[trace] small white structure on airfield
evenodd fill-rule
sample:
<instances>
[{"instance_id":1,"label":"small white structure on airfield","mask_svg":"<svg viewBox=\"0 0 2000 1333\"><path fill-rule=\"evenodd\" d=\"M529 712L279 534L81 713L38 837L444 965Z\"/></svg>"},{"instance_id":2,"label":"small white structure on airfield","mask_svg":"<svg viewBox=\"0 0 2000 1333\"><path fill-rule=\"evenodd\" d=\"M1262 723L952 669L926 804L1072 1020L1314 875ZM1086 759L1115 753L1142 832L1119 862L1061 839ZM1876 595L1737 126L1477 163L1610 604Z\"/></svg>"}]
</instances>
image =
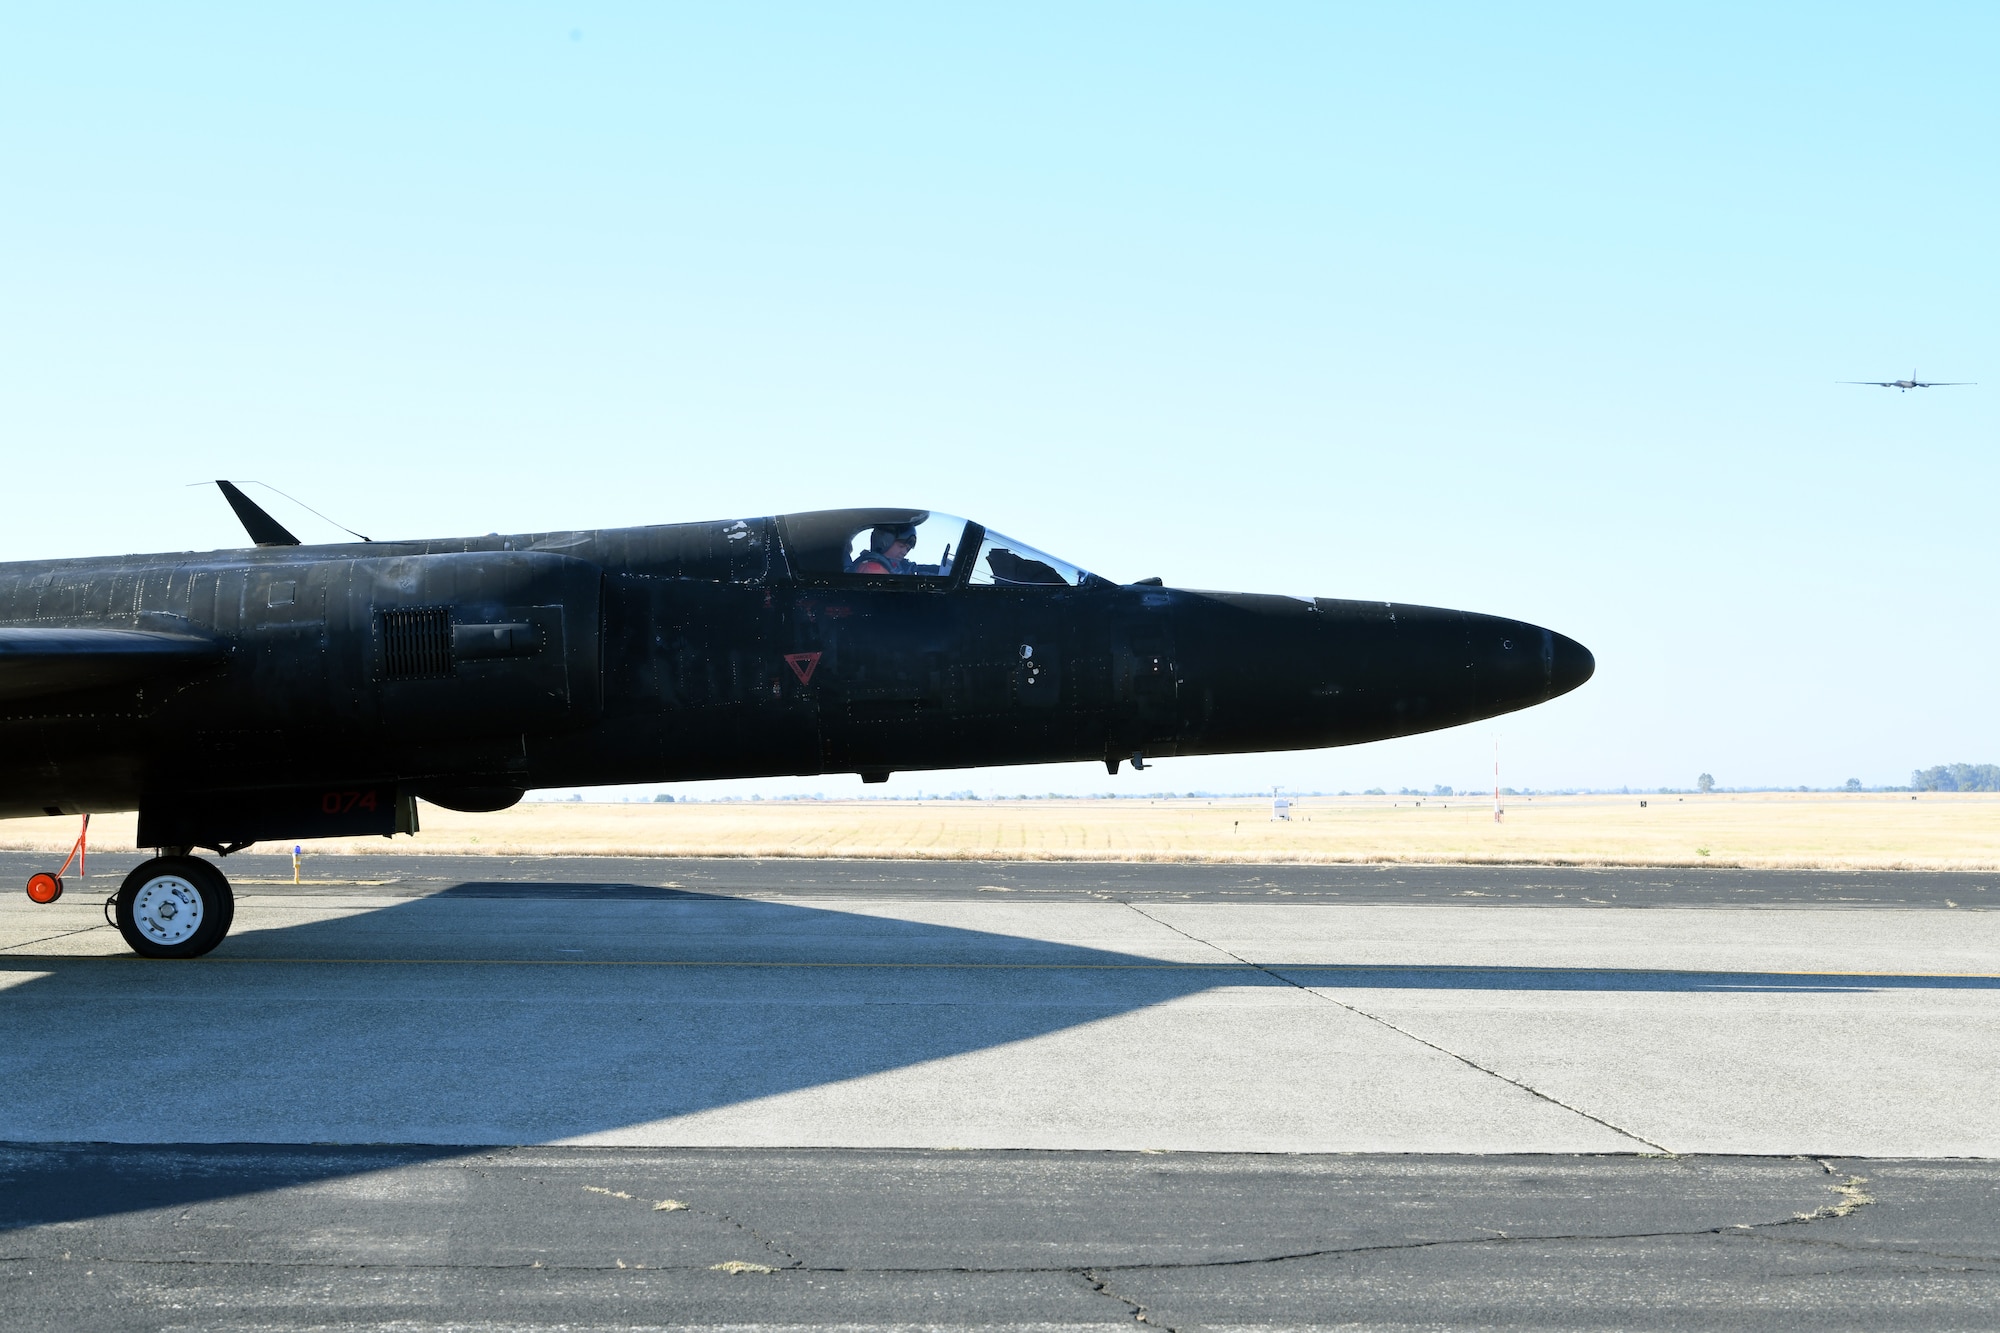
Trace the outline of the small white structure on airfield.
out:
<instances>
[{"instance_id":1,"label":"small white structure on airfield","mask_svg":"<svg viewBox=\"0 0 2000 1333\"><path fill-rule=\"evenodd\" d=\"M1291 801L1287 798L1275 797L1273 802L1271 819L1289 821Z\"/></svg>"}]
</instances>

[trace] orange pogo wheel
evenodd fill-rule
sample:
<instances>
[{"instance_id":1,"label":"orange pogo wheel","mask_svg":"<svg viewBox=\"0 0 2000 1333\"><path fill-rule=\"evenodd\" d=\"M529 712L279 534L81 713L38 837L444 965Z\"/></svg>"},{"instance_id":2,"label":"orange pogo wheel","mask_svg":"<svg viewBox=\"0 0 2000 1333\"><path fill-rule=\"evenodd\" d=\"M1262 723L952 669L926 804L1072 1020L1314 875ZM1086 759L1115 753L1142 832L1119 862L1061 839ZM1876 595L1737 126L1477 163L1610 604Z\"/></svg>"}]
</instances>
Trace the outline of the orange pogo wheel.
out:
<instances>
[{"instance_id":1,"label":"orange pogo wheel","mask_svg":"<svg viewBox=\"0 0 2000 1333\"><path fill-rule=\"evenodd\" d=\"M63 894L63 882L61 877L43 872L31 876L27 882L26 893L33 902L45 905L53 903Z\"/></svg>"}]
</instances>

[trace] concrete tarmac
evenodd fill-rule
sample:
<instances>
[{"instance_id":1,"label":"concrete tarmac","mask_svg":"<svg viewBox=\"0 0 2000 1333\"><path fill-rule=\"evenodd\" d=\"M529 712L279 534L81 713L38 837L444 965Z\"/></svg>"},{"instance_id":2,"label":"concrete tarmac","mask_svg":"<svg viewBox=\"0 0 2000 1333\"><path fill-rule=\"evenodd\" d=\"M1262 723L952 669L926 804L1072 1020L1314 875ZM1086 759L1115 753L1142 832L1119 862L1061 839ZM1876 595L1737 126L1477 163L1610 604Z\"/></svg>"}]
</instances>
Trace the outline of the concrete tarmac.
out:
<instances>
[{"instance_id":1,"label":"concrete tarmac","mask_svg":"<svg viewBox=\"0 0 2000 1333\"><path fill-rule=\"evenodd\" d=\"M1640 1152L2000 1156L2000 912L1870 905L1864 884L1836 906L1723 906L1703 883L1698 907L1527 903L1505 897L1546 872L1397 873L1436 897L1398 901L1379 877L1316 869L1321 885L1367 884L1374 900L1306 899L1309 875L1294 875L1289 896L1217 897L1258 870L1217 872L1204 899L1198 867L1058 868L955 864L521 862L438 865L416 858L315 859L309 892L276 883L277 858L230 860L241 894L234 933L214 955L189 965L146 964L128 955L93 894L74 891L53 907L0 898L0 1110L10 1138L30 1141L513 1144L1331 1152Z\"/></svg>"},{"instance_id":2,"label":"concrete tarmac","mask_svg":"<svg viewBox=\"0 0 2000 1333\"><path fill-rule=\"evenodd\" d=\"M464 1304L465 1324L572 1322L1102 1323L1242 1324L1531 1322L1537 1308L1611 1326L1700 1322L1752 1292L1774 1320L1949 1325L1993 1295L1995 1170L2000 1132L2000 925L1986 876L1444 868L324 857L292 888L289 861L253 855L225 863L240 892L235 933L211 958L181 965L133 960L102 918L103 895L133 858L105 858L53 908L0 898L0 1116L18 1147L4 1162L6 1311L72 1312L93 1290L134 1323L212 1327L328 1322L373 1290L385 1323ZM692 1205L642 1217L709 1240L628 1256L600 1246L585 1210L654 1196ZM1201 1257L1226 1218L1243 1263ZM21 881L47 858L3 854L0 873ZM788 1264L745 1247L783 1231ZM707 1267L734 1259L781 1270L732 1276Z\"/></svg>"},{"instance_id":3,"label":"concrete tarmac","mask_svg":"<svg viewBox=\"0 0 2000 1333\"><path fill-rule=\"evenodd\" d=\"M359 886L392 898L450 891L456 896L652 896L661 886L726 896L796 898L869 896L956 899L1011 892L1025 899L1244 902L1287 898L1342 903L1668 907L1887 907L2000 911L2000 873L1440 865L1201 864L1172 862L771 859L736 858L421 856L391 853L365 856L306 856L303 886L294 886L289 856L245 852L221 862L242 893L327 894ZM0 888L59 863L45 854L0 851ZM93 856L91 884L102 894L142 858L133 852Z\"/></svg>"},{"instance_id":4,"label":"concrete tarmac","mask_svg":"<svg viewBox=\"0 0 2000 1333\"><path fill-rule=\"evenodd\" d=\"M932 1328L1173 1328L1989 1328L2000 1292L2000 1168L1993 1163L1659 1157L1323 1157L1069 1153L525 1148L444 1156L411 1148L39 1148L0 1149L0 1327L117 1329Z\"/></svg>"}]
</instances>

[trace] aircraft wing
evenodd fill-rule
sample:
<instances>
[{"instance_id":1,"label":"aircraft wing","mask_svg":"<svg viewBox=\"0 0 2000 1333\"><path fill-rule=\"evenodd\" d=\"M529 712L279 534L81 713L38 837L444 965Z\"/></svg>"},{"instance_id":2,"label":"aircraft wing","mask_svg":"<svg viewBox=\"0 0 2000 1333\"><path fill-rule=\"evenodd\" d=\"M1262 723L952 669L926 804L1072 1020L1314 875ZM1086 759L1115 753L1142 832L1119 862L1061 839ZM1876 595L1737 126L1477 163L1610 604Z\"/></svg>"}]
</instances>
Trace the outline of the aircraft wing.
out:
<instances>
[{"instance_id":1,"label":"aircraft wing","mask_svg":"<svg viewBox=\"0 0 2000 1333\"><path fill-rule=\"evenodd\" d=\"M224 643L200 636L132 629L0 626L0 701L10 701L118 684L133 684L223 660L228 650Z\"/></svg>"},{"instance_id":2,"label":"aircraft wing","mask_svg":"<svg viewBox=\"0 0 2000 1333\"><path fill-rule=\"evenodd\" d=\"M1850 385L1863 385L1879 387L1898 387L1897 382L1871 381L1844 381L1838 383Z\"/></svg>"}]
</instances>

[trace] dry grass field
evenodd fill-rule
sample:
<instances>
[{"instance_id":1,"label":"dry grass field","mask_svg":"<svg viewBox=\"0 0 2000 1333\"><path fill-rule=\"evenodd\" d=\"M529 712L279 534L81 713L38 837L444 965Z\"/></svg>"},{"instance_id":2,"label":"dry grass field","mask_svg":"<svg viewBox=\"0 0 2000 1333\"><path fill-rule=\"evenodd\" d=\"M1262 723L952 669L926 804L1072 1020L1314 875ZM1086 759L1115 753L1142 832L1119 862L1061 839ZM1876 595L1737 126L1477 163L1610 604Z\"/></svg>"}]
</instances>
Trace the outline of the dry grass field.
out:
<instances>
[{"instance_id":1,"label":"dry grass field","mask_svg":"<svg viewBox=\"0 0 2000 1333\"><path fill-rule=\"evenodd\" d=\"M526 803L498 814L464 815L425 805L416 839L353 839L311 844L316 852L427 851L440 853L1177 861L1677 865L1862 869L2000 869L2000 795L1761 793L1699 796L1602 796L1509 798L1504 822L1494 823L1489 798L1307 798L1294 801L1290 822L1273 822L1269 800L806 801L679 804ZM0 822L0 847L65 851L75 836L76 820L61 818ZM108 850L131 848L134 817L108 814L93 822L93 845Z\"/></svg>"}]
</instances>

